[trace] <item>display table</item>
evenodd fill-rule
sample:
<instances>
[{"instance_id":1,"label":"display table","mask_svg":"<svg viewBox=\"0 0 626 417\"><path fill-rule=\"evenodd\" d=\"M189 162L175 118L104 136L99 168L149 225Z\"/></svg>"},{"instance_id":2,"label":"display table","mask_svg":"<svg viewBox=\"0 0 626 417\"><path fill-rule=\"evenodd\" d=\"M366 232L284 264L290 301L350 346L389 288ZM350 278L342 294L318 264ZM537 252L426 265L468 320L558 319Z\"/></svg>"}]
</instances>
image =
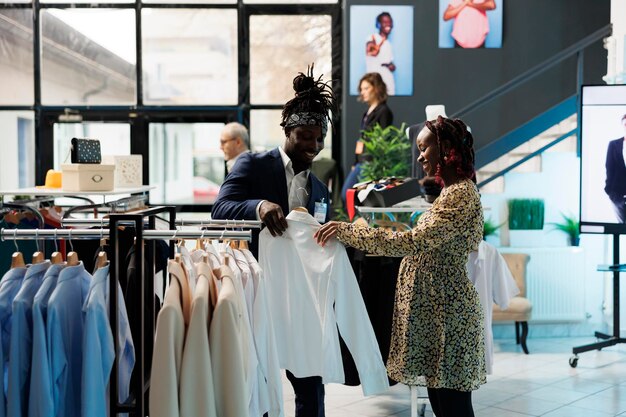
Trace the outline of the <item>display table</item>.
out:
<instances>
[{"instance_id":1,"label":"display table","mask_svg":"<svg viewBox=\"0 0 626 417\"><path fill-rule=\"evenodd\" d=\"M88 197L92 202L96 202L90 197L102 198L102 203L106 202L107 197L114 196L118 197L122 195L141 194L146 194L150 190L156 188L155 186L145 185L144 186L134 187L119 187L109 191L75 191L65 191L61 189L54 188L34 187L6 190L0 190L0 196L40 196L63 197Z\"/></svg>"}]
</instances>

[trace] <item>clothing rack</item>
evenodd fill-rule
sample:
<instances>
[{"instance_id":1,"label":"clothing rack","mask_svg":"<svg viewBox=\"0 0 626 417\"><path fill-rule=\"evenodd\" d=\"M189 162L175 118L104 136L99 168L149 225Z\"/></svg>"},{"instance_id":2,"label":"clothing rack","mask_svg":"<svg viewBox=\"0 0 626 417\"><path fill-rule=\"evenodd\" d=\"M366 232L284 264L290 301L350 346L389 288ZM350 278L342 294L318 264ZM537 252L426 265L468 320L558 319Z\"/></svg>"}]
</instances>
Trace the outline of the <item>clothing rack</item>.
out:
<instances>
[{"instance_id":1,"label":"clothing rack","mask_svg":"<svg viewBox=\"0 0 626 417\"><path fill-rule=\"evenodd\" d=\"M87 239L111 238L111 231L107 229L9 229L2 228L0 232L0 240L7 240L58 239L76 240ZM250 230L245 231L213 230L144 230L142 234L142 240L166 240L189 239L214 239L245 240L249 241L253 238ZM130 225L128 221L117 222L117 225Z\"/></svg>"},{"instance_id":2,"label":"clothing rack","mask_svg":"<svg viewBox=\"0 0 626 417\"><path fill-rule=\"evenodd\" d=\"M114 360L109 381L109 402L111 415L126 413L142 417L147 415L146 394L150 384L146 377L146 366L145 359L146 343L153 343L155 330L154 303L145 306L145 293L154 294L154 279L143 279L147 276L155 277L155 240L170 240L169 257L174 258L176 239L206 239L252 240L251 230L226 230L227 226L235 225L236 221L208 221L197 224L206 227L220 227L224 230L176 230L176 211L174 206L161 206L130 213L111 214L109 219L90 219L86 224L108 226L108 228L80 229L0 229L0 240L56 239L100 239L108 236L112 252L109 269L109 308L111 329L114 336ZM140 376L131 388L130 395L126 402L120 403L118 399L118 362L119 356L117 340L119 329L117 281L120 274L120 246L118 234L121 225L134 227L135 238L137 242L147 241L147 245L137 244L135 251L135 269L139 272L140 300L132 300L139 303L141 333L139 339L134 340L136 362L135 369ZM169 230L154 230L157 218L164 220L158 214L169 214ZM236 227L260 227L260 222L247 222L248 226L243 226L244 222L238 221ZM149 260L152 271L145 271L145 258ZM151 332L145 333L144 323L151 323ZM182 221L185 226L193 221Z\"/></svg>"},{"instance_id":3,"label":"clothing rack","mask_svg":"<svg viewBox=\"0 0 626 417\"><path fill-rule=\"evenodd\" d=\"M199 226L202 228L233 228L256 229L261 228L262 222L260 221L242 220L197 220L177 219L175 222L176 226ZM76 219L68 218L62 220L61 223L63 227L72 227L77 226L81 227L98 226L104 227L109 226L109 218L93 219Z\"/></svg>"}]
</instances>

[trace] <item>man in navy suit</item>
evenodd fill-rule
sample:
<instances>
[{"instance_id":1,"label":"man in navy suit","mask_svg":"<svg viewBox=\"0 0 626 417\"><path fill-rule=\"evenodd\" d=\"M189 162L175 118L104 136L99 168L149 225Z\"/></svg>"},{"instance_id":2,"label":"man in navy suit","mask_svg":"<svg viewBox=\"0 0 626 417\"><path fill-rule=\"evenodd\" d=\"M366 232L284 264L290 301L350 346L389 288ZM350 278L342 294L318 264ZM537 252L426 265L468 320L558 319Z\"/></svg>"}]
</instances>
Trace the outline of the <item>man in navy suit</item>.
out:
<instances>
[{"instance_id":1,"label":"man in navy suit","mask_svg":"<svg viewBox=\"0 0 626 417\"><path fill-rule=\"evenodd\" d=\"M626 140L626 115L624 115L621 121L624 131L624 137L610 141L607 149L606 164L606 181L604 189L614 205L615 212L620 223L626 223L626 148L625 144Z\"/></svg>"},{"instance_id":2,"label":"man in navy suit","mask_svg":"<svg viewBox=\"0 0 626 417\"><path fill-rule=\"evenodd\" d=\"M273 236L281 236L288 226L285 216L295 207L302 206L322 224L330 219L330 205L328 188L310 172L312 161L324 147L324 138L327 131L329 111L336 111L336 102L333 92L327 84L313 78L312 67L307 75L300 73L293 81L295 97L284 105L281 124L285 131L284 146L259 154L250 153L241 155L223 184L213 208L212 219L231 219L260 220ZM296 417L324 417L324 386L320 376L297 378L287 369L287 376L294 388L296 407ZM258 257L258 230L253 236L249 249Z\"/></svg>"}]
</instances>

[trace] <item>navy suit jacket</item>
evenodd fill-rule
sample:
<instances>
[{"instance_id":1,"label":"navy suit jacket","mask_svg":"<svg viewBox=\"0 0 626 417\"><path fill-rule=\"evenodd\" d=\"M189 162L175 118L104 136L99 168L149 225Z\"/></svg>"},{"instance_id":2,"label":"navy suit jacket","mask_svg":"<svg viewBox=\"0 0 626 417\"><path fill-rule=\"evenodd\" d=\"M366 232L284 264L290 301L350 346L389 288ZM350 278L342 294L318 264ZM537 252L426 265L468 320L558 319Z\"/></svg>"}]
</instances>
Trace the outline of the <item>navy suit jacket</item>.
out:
<instances>
[{"instance_id":1,"label":"navy suit jacket","mask_svg":"<svg viewBox=\"0 0 626 417\"><path fill-rule=\"evenodd\" d=\"M217 199L213 207L212 218L219 219L256 220L256 208L260 201L265 200L278 204L282 209L285 217L289 212L285 169L278 147L270 151L262 153L247 153L241 155L222 185ZM310 214L314 215L315 202L323 202L327 204L326 221L330 219L330 205L328 188L310 172L308 183L311 193L306 207ZM258 230L253 232L253 239L250 245L251 252L258 258Z\"/></svg>"},{"instance_id":2,"label":"navy suit jacket","mask_svg":"<svg viewBox=\"0 0 626 417\"><path fill-rule=\"evenodd\" d=\"M622 153L624 141L623 137L609 142L606 159L606 177L605 192L613 199L617 198L622 200L624 195L626 195L626 167Z\"/></svg>"}]
</instances>

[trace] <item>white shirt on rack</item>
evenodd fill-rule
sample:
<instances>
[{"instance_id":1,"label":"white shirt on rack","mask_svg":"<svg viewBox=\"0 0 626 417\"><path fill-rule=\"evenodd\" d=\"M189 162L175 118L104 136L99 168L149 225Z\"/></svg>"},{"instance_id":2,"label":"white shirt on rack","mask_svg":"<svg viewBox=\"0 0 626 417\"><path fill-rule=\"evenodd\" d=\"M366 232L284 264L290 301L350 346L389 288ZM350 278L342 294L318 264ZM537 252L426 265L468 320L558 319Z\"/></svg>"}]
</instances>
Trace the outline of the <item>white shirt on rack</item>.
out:
<instances>
[{"instance_id":1,"label":"white shirt on rack","mask_svg":"<svg viewBox=\"0 0 626 417\"><path fill-rule=\"evenodd\" d=\"M482 241L477 252L470 252L467 266L469 279L473 282L478 293L484 313L485 354L487 373L492 375L493 365L493 343L492 322L493 302L495 301L502 309L506 309L511 298L520 293L504 259L493 245Z\"/></svg>"},{"instance_id":2,"label":"white shirt on rack","mask_svg":"<svg viewBox=\"0 0 626 417\"><path fill-rule=\"evenodd\" d=\"M290 371L297 377L321 376L324 383L343 383L345 379L337 329L338 327L356 363L365 396L388 390L388 378L371 324L353 272L343 245L335 240L322 247L314 241L313 234L321 226L309 213L293 211L286 216L289 226L281 237L272 237L266 228L260 234L260 251L259 260L267 281L268 299L275 330L279 360L281 367Z\"/></svg>"}]
</instances>

